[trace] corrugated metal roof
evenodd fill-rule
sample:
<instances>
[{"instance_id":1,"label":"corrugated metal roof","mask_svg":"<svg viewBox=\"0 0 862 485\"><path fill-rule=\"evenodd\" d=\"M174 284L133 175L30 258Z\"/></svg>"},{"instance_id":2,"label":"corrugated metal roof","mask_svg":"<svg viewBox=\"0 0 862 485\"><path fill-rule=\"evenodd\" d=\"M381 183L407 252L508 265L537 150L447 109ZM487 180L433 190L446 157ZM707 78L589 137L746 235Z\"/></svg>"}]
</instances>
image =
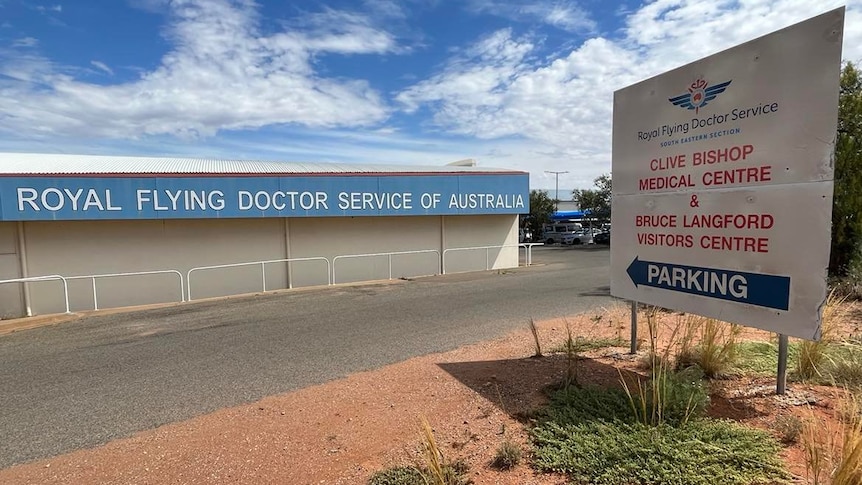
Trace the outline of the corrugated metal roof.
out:
<instances>
[{"instance_id":1,"label":"corrugated metal roof","mask_svg":"<svg viewBox=\"0 0 862 485\"><path fill-rule=\"evenodd\" d=\"M81 175L123 175L148 174L219 175L331 174L417 173L473 173L504 172L523 173L518 171L478 167L450 166L376 165L335 163L303 163L251 160L230 160L152 157L102 156L56 154L13 153L0 153L0 175L56 175L60 176Z\"/></svg>"}]
</instances>

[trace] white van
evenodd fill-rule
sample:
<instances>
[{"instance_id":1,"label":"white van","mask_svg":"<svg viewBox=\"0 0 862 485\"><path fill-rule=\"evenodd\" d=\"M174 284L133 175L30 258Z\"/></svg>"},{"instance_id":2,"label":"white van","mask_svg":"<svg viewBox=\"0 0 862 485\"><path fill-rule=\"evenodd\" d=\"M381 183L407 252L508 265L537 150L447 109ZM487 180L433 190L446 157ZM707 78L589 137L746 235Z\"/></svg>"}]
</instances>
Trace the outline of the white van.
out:
<instances>
[{"instance_id":1,"label":"white van","mask_svg":"<svg viewBox=\"0 0 862 485\"><path fill-rule=\"evenodd\" d=\"M575 242L582 230L582 225L579 223L556 223L552 224L547 224L544 226L543 239L546 244L577 244Z\"/></svg>"}]
</instances>

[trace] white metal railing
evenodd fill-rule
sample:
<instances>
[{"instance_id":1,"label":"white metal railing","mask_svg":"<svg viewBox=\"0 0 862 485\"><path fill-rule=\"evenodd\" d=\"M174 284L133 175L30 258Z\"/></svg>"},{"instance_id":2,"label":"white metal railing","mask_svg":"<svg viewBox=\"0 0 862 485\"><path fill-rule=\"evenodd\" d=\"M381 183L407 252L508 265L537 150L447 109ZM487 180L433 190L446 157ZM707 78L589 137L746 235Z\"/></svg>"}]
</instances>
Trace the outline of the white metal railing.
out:
<instances>
[{"instance_id":1,"label":"white metal railing","mask_svg":"<svg viewBox=\"0 0 862 485\"><path fill-rule=\"evenodd\" d=\"M525 265L529 267L532 263L532 248L536 246L544 246L544 243L519 243L519 246L525 248Z\"/></svg>"},{"instance_id":2,"label":"white metal railing","mask_svg":"<svg viewBox=\"0 0 862 485\"><path fill-rule=\"evenodd\" d=\"M332 282L334 285L337 281L336 269L338 260L350 258L373 257L388 256L388 261L389 279L392 280L392 256L400 255L423 254L429 254L433 253L437 255L437 260L434 275L438 274L436 269L441 266L441 255L439 250L433 249L429 249L427 250L403 251L394 252L374 253L360 254L334 256L332 266Z\"/></svg>"},{"instance_id":3,"label":"white metal railing","mask_svg":"<svg viewBox=\"0 0 862 485\"><path fill-rule=\"evenodd\" d=\"M0 280L0 284L7 283L21 283L36 282L57 280L61 280L63 284L65 306L67 314L71 313L70 309L68 285L67 278L60 275L44 275L46 276L41 276L4 280Z\"/></svg>"},{"instance_id":4,"label":"white metal railing","mask_svg":"<svg viewBox=\"0 0 862 485\"><path fill-rule=\"evenodd\" d=\"M446 254L450 252L458 251L481 250L486 250L486 265L485 269L486 271L490 269L489 264L489 256L491 248L492 249L517 248L519 253L519 247L524 247L526 252L529 249L522 244L507 244L505 245L479 246L473 247L452 248L444 249L442 257L442 273L446 275Z\"/></svg>"},{"instance_id":5,"label":"white metal railing","mask_svg":"<svg viewBox=\"0 0 862 485\"><path fill-rule=\"evenodd\" d=\"M437 258L434 274L438 274L437 267L441 269L442 274L446 274L446 254L456 251L486 250L486 270L490 270L490 250L494 249L515 248L525 248L525 264L529 266L532 262L532 247L545 245L541 243L520 243L515 244L453 248L446 249L441 252L436 249L343 255L334 257L331 262L325 257L292 258L203 266L191 268L185 275L185 282L182 273L176 270L160 270L136 272L83 275L67 277L60 275L48 275L4 280L0 280L0 284L9 283L21 283L38 282L60 280L63 284L64 300L66 313L71 313L68 280L90 279L92 285L94 310L99 310L97 279L106 278L167 274L176 274L179 280L180 302L192 301L192 273L201 271L259 265L261 269L261 284L263 292L267 291L266 282L266 265L273 263L288 263L310 261L322 261L326 263L326 277L328 286L337 282L336 263L340 260L351 258L376 257L386 256L388 260L388 267L389 279L392 279L392 257L401 255L436 254ZM293 288L292 279L288 278L288 288Z\"/></svg>"},{"instance_id":6,"label":"white metal railing","mask_svg":"<svg viewBox=\"0 0 862 485\"><path fill-rule=\"evenodd\" d=\"M97 289L96 280L99 278L109 278L118 277L137 276L163 274L174 274L178 276L180 286L179 286L181 298L180 301L185 303L185 291L182 273L176 270L155 270L153 271L132 272L122 273L115 273L88 275L83 275L68 277L65 278L66 280L91 279L92 283L94 310L99 310L98 305Z\"/></svg>"},{"instance_id":7,"label":"white metal railing","mask_svg":"<svg viewBox=\"0 0 862 485\"><path fill-rule=\"evenodd\" d=\"M306 258L294 258L248 262L226 264L196 267L189 270L186 275L187 289L187 300L192 302L192 293L191 276L194 271L199 271L247 266L260 265L261 269L262 285L262 291L266 292L266 276L265 265L272 263L288 263L306 261L322 261L326 262L327 285L332 284L331 276L331 265L328 259L324 257L310 257ZM288 288L292 288L292 282L289 278L288 284Z\"/></svg>"}]
</instances>

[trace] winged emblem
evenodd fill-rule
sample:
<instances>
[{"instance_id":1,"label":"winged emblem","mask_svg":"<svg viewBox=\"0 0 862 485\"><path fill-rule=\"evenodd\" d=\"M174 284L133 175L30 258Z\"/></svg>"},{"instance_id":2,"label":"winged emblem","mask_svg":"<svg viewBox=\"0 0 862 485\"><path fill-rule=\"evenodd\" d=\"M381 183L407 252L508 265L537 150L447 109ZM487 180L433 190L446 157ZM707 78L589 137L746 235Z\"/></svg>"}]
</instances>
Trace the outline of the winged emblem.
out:
<instances>
[{"instance_id":1,"label":"winged emblem","mask_svg":"<svg viewBox=\"0 0 862 485\"><path fill-rule=\"evenodd\" d=\"M689 110L694 109L698 114L699 108L706 105L724 91L731 84L732 80L710 86L704 79L699 79L690 85L687 92L681 95L668 99L672 104Z\"/></svg>"}]
</instances>

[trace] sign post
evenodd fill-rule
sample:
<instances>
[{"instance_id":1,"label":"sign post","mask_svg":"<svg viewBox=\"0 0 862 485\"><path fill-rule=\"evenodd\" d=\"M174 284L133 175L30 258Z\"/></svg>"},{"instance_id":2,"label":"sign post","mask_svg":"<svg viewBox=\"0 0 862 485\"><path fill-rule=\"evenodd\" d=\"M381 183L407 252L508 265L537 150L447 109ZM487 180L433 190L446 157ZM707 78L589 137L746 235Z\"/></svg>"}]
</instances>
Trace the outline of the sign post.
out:
<instances>
[{"instance_id":1,"label":"sign post","mask_svg":"<svg viewBox=\"0 0 862 485\"><path fill-rule=\"evenodd\" d=\"M820 309L827 296L826 273L829 259L833 181L833 155L836 130L844 9L840 8L617 91L614 97L612 225L615 239L611 249L611 294L618 297L683 311L805 339L820 339Z\"/></svg>"}]
</instances>

